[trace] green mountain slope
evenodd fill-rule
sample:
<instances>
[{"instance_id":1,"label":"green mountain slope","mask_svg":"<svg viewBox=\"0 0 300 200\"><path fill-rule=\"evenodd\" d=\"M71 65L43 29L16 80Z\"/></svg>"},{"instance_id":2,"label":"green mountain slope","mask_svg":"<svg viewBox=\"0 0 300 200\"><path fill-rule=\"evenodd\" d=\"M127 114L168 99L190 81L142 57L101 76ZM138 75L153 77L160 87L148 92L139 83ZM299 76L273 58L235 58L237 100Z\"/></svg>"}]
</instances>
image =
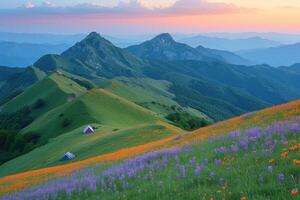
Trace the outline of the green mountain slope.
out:
<instances>
[{"instance_id":1,"label":"green mountain slope","mask_svg":"<svg viewBox=\"0 0 300 200\"><path fill-rule=\"evenodd\" d=\"M200 118L204 118L208 119L209 117L198 111L187 106L185 107L181 106L174 100L175 96L170 90L172 86L172 82L158 80L147 78L134 78L120 77L112 80L109 84L105 85L105 90L108 90L113 93L125 98L158 114L162 117L177 112L187 112L191 114Z\"/></svg>"},{"instance_id":2,"label":"green mountain slope","mask_svg":"<svg viewBox=\"0 0 300 200\"><path fill-rule=\"evenodd\" d=\"M0 83L0 91L1 89L0 98L0 105L8 101L12 98L19 94L34 83L42 79L45 75L45 73L38 69L31 67L30 67L23 70L18 70L13 73L7 73L3 72L1 76ZM5 73L7 75L2 75Z\"/></svg>"},{"instance_id":3,"label":"green mountain slope","mask_svg":"<svg viewBox=\"0 0 300 200\"><path fill-rule=\"evenodd\" d=\"M87 124L95 123L101 126L109 127L111 130L115 129L119 129L136 125L138 124L154 122L156 119L153 113L135 104L101 89L93 89L82 96L71 102L68 102L42 115L36 120L21 132L36 132L41 134L42 140L46 142L49 138L53 138L57 136Z\"/></svg>"},{"instance_id":4,"label":"green mountain slope","mask_svg":"<svg viewBox=\"0 0 300 200\"><path fill-rule=\"evenodd\" d=\"M75 82L64 76L57 73L55 73L50 76L45 78L39 82L35 84L24 92L13 99L6 104L2 108L3 112L14 112L26 106L33 106L38 100L43 101L43 105L37 108L33 108L33 115L37 116L50 110L56 108L56 107L65 103L71 98L72 99L77 97L86 92L86 89Z\"/></svg>"},{"instance_id":5,"label":"green mountain slope","mask_svg":"<svg viewBox=\"0 0 300 200\"><path fill-rule=\"evenodd\" d=\"M75 60L83 64L87 67L96 71L97 75L106 77L110 78L116 76L131 76L144 64L142 60L122 49L115 46L110 42L102 37L98 33L92 32L83 40L72 47L66 51L62 53L62 56L70 60Z\"/></svg>"}]
</instances>

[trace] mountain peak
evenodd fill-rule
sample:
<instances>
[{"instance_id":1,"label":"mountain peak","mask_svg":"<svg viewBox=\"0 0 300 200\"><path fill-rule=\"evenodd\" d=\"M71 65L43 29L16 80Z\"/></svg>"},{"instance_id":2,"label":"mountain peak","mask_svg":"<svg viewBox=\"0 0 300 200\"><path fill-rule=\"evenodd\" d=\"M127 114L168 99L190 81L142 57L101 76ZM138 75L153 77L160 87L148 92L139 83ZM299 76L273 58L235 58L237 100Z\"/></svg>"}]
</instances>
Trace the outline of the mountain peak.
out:
<instances>
[{"instance_id":1,"label":"mountain peak","mask_svg":"<svg viewBox=\"0 0 300 200\"><path fill-rule=\"evenodd\" d=\"M87 38L85 38L80 42L86 42L90 44L102 43L111 44L111 42L110 42L101 36L99 33L95 32L91 32L90 34L85 37Z\"/></svg>"},{"instance_id":2,"label":"mountain peak","mask_svg":"<svg viewBox=\"0 0 300 200\"><path fill-rule=\"evenodd\" d=\"M157 41L163 43L174 43L175 41L169 33L163 33L157 36L153 39L152 40L152 41L156 41L157 43Z\"/></svg>"},{"instance_id":3,"label":"mountain peak","mask_svg":"<svg viewBox=\"0 0 300 200\"><path fill-rule=\"evenodd\" d=\"M85 39L90 38L92 38L101 37L99 33L95 32L92 32L88 34Z\"/></svg>"}]
</instances>

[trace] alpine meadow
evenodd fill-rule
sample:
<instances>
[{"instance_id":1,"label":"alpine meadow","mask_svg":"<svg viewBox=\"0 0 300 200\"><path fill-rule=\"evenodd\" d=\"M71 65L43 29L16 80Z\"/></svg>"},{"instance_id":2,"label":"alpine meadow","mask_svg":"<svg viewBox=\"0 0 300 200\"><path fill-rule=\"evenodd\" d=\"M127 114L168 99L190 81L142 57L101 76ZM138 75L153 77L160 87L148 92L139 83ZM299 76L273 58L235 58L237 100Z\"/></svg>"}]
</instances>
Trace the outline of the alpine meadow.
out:
<instances>
[{"instance_id":1,"label":"alpine meadow","mask_svg":"<svg viewBox=\"0 0 300 200\"><path fill-rule=\"evenodd\" d=\"M299 200L300 185L300 3L291 0L270 2L233 0L81 0L76 1L40 0L22 1L0 1L0 200L215 200Z\"/></svg>"}]
</instances>

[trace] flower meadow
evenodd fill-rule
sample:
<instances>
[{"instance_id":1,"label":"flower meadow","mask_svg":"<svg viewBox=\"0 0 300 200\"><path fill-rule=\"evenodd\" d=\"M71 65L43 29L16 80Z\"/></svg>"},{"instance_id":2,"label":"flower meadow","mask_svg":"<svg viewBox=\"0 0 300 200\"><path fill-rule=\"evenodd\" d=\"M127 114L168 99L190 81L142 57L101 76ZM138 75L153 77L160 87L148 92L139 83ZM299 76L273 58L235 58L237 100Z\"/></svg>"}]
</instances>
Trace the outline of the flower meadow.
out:
<instances>
[{"instance_id":1,"label":"flower meadow","mask_svg":"<svg viewBox=\"0 0 300 200\"><path fill-rule=\"evenodd\" d=\"M300 118L274 123L266 127L253 127L246 130L232 132L178 148L169 149L150 153L117 164L106 168L100 167L92 167L83 169L65 177L56 179L44 184L6 195L0 198L2 200L26 199L31 200L62 199L160 199L194 199L221 200L225 199L242 200L265 200L270 199L275 200L300 199L298 194L300 179Z\"/></svg>"}]
</instances>

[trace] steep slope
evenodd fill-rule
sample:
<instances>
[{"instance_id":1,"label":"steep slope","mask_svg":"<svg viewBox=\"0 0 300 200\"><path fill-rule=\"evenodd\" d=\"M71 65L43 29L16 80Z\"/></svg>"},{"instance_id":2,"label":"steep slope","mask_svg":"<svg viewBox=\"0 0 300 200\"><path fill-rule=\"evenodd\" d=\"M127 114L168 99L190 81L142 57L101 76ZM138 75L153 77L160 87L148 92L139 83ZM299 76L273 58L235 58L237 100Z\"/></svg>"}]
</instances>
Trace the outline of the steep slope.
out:
<instances>
[{"instance_id":1,"label":"steep slope","mask_svg":"<svg viewBox=\"0 0 300 200\"><path fill-rule=\"evenodd\" d=\"M143 65L143 61L124 50L114 46L113 44L96 33L92 32L83 40L72 47L66 51L62 53L62 56L70 60L76 60L97 72L97 75L106 77L110 78L116 76L132 76L140 67L140 65Z\"/></svg>"},{"instance_id":2,"label":"steep slope","mask_svg":"<svg viewBox=\"0 0 300 200\"><path fill-rule=\"evenodd\" d=\"M86 89L75 82L64 76L61 74L55 73L45 78L27 89L21 94L16 97L4 105L3 104L2 111L5 112L14 112L26 106L32 106L32 114L37 117L40 115L65 103L72 98L76 98L86 92ZM33 106L39 101L44 102L38 107Z\"/></svg>"},{"instance_id":3,"label":"steep slope","mask_svg":"<svg viewBox=\"0 0 300 200\"><path fill-rule=\"evenodd\" d=\"M51 73L60 69L79 75L87 77L92 77L95 72L94 70L82 63L77 61L78 60L72 60L62 57L64 56L58 55L45 55L35 62L34 65L37 68L47 73Z\"/></svg>"},{"instance_id":4,"label":"steep slope","mask_svg":"<svg viewBox=\"0 0 300 200\"><path fill-rule=\"evenodd\" d=\"M174 79L173 82L175 82L176 78L171 77L168 73L171 68L173 73L180 74L183 80L177 79L177 82L181 84L192 81L191 77L196 78L202 78L212 81L236 88L237 90L246 92L250 95L254 96L268 103L275 104L281 103L298 98L299 98L299 91L300 87L299 78L299 74L292 73L284 70L278 69L268 66L236 66L224 63L214 62L216 63L208 63L196 61L179 61L171 63L157 62L151 64L155 67L147 69L146 73L150 76L162 79ZM184 77L183 74L187 76L191 78ZM192 88L196 86L190 85ZM210 83L213 87L214 84ZM202 87L201 89L206 89Z\"/></svg>"},{"instance_id":5,"label":"steep slope","mask_svg":"<svg viewBox=\"0 0 300 200\"><path fill-rule=\"evenodd\" d=\"M237 52L237 54L257 64L268 64L276 67L281 66L289 66L300 62L300 53L299 55L300 47L300 43L289 45L284 45L276 47L261 49L256 49L247 51L243 51Z\"/></svg>"},{"instance_id":6,"label":"steep slope","mask_svg":"<svg viewBox=\"0 0 300 200\"><path fill-rule=\"evenodd\" d=\"M50 138L53 138L61 134L68 132L84 125L94 123L104 127L110 128L111 130L123 128L145 123L155 122L156 118L153 113L135 104L101 89L93 89L82 96L72 101L55 108L44 114L23 130L21 132L35 132L41 134L41 140L46 141Z\"/></svg>"},{"instance_id":7,"label":"steep slope","mask_svg":"<svg viewBox=\"0 0 300 200\"><path fill-rule=\"evenodd\" d=\"M300 116L300 101L295 101L290 103L270 108L253 113L251 113L225 121L209 127L203 128L185 135L181 135L181 137L170 137L159 141L121 150L115 152L94 157L83 161L56 167L47 168L4 177L0 179L0 187L3 194L49 181L49 177L50 173L52 178L68 175L78 169L109 161L116 161L128 158L146 152L152 152L164 148L179 147L188 143L192 143L202 141L212 136L216 136L235 131L241 131L257 125L258 126L265 127L275 122L292 119ZM195 151L188 151L190 154L194 152L198 155L207 155L206 153L210 148L213 152L217 147L213 147L203 144L204 149L201 154L199 154L199 150ZM215 142L209 142L209 144L217 144L224 145L224 141L219 139ZM246 158L251 155L257 155L252 152L247 157L243 157L243 164ZM208 161L212 162L217 157L213 157ZM270 165L268 159L265 164ZM277 162L282 159L276 159ZM256 126L256 130L260 130ZM187 160L187 163L192 163ZM173 169L169 171L174 171L174 166ZM160 176L160 181L163 176ZM209 185L211 188L211 181Z\"/></svg>"},{"instance_id":8,"label":"steep slope","mask_svg":"<svg viewBox=\"0 0 300 200\"><path fill-rule=\"evenodd\" d=\"M209 61L218 60L222 60L222 58L215 55L207 51L199 51L185 44L179 43L174 40L169 33L165 33L157 36L151 40L145 42L139 45L131 46L125 49L137 56L145 59L168 60L168 61L177 60L205 60Z\"/></svg>"},{"instance_id":9,"label":"steep slope","mask_svg":"<svg viewBox=\"0 0 300 200\"><path fill-rule=\"evenodd\" d=\"M54 45L50 44L36 44L26 43L4 42L0 42L0 65L3 65L13 67L25 67L33 64L37 59L46 54L59 54L66 50L71 45L61 44Z\"/></svg>"},{"instance_id":10,"label":"steep slope","mask_svg":"<svg viewBox=\"0 0 300 200\"><path fill-rule=\"evenodd\" d=\"M209 117L197 110L187 106L185 107L181 106L174 100L175 96L170 90L170 86L171 88L173 84L167 81L158 80L147 78L134 78L120 77L112 80L111 83L105 85L104 88L109 91L117 95L127 99L158 114L159 116L164 117L170 114L187 112L192 115L196 116L200 118L204 118L209 120Z\"/></svg>"},{"instance_id":11,"label":"steep slope","mask_svg":"<svg viewBox=\"0 0 300 200\"><path fill-rule=\"evenodd\" d=\"M174 62L151 62L153 67L145 69L146 75L155 79L167 80L172 83L170 90L175 96L174 100L180 103L180 105L189 106L203 112L210 117L217 121L232 117L248 111L262 108L271 105L266 102L259 99L239 87L236 87L229 82L217 80L216 79L223 74L215 73L218 66L223 70L230 72L230 76L223 75L231 80L233 78L238 78L243 79L239 73L230 67L226 69L224 63L213 63L211 64L203 62L193 61L178 61Z\"/></svg>"}]
</instances>

